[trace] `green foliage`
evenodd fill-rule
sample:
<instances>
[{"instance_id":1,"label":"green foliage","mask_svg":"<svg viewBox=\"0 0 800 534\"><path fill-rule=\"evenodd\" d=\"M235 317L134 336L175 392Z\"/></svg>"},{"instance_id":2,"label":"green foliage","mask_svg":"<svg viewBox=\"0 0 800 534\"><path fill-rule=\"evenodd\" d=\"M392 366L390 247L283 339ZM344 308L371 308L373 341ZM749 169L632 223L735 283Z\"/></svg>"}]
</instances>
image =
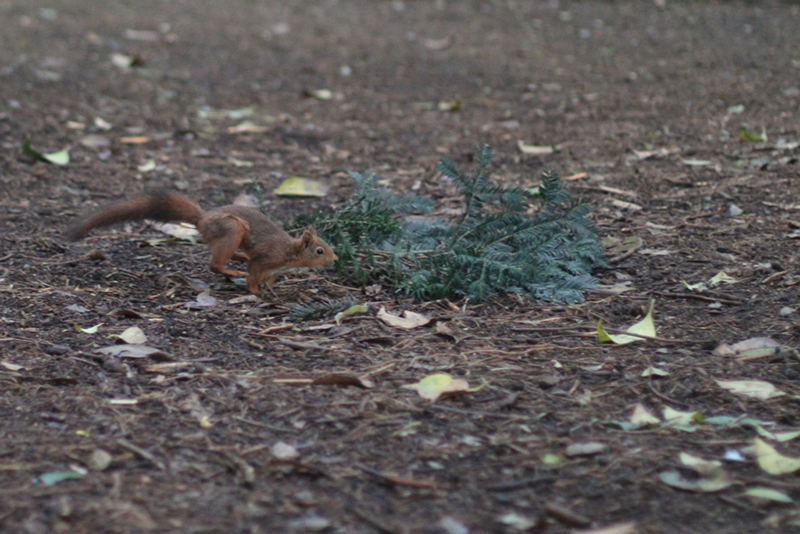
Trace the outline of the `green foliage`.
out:
<instances>
[{"instance_id":1,"label":"green foliage","mask_svg":"<svg viewBox=\"0 0 800 534\"><path fill-rule=\"evenodd\" d=\"M432 201L413 195L399 196L377 186L375 174L351 173L356 183L356 190L349 205L332 215L316 214L297 223L315 225L318 231L335 249L340 259L336 267L360 283L381 282L420 299L464 297L474 301L480 301L507 293L521 293L537 299L561 302L577 302L583 300L583 292L597 283L590 273L592 269L604 265L603 251L593 226L587 218L589 206L571 198L554 172L544 172L536 199L529 190L517 187L505 187L492 182L487 171L491 158L491 149L485 145L477 149L477 171L471 174L461 171L453 161L445 159L437 167L460 191L464 198L464 211L452 221L433 217L405 217L410 213L429 212ZM539 208L533 215L528 214L533 201Z\"/></svg>"}]
</instances>

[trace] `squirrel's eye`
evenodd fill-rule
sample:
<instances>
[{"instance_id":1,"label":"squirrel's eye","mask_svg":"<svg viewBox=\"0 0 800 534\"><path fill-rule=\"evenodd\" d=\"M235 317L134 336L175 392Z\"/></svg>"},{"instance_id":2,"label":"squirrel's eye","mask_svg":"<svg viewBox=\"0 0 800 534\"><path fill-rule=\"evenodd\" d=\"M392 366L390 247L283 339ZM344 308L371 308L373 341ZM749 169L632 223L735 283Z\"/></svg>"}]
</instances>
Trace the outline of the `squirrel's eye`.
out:
<instances>
[{"instance_id":1,"label":"squirrel's eye","mask_svg":"<svg viewBox=\"0 0 800 534\"><path fill-rule=\"evenodd\" d=\"M319 255L323 255L324 254L324 250L323 247L319 247L316 249L316 253Z\"/></svg>"}]
</instances>

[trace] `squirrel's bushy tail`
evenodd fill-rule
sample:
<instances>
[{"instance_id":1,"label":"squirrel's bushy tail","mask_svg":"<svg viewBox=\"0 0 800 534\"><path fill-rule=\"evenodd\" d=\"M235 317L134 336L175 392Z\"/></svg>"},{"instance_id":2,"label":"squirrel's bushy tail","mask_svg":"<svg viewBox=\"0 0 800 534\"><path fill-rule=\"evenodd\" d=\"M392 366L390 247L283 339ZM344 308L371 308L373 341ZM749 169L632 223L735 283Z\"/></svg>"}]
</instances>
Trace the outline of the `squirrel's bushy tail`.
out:
<instances>
[{"instance_id":1,"label":"squirrel's bushy tail","mask_svg":"<svg viewBox=\"0 0 800 534\"><path fill-rule=\"evenodd\" d=\"M78 220L67 229L65 236L71 240L77 240L83 238L94 228L108 226L119 222L146 219L150 219L162 222L178 221L196 224L204 212L199 205L184 195L173 192L162 191L142 194L132 199L112 204L101 209Z\"/></svg>"}]
</instances>

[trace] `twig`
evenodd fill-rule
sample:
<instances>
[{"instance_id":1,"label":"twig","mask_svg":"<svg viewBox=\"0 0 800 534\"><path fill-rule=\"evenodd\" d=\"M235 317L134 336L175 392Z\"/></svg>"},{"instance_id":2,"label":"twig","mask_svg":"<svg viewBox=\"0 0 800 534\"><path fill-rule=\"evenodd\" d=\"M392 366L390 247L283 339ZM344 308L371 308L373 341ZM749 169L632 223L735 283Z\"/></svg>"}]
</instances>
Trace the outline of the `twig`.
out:
<instances>
[{"instance_id":1,"label":"twig","mask_svg":"<svg viewBox=\"0 0 800 534\"><path fill-rule=\"evenodd\" d=\"M531 417L524 415L503 414L490 412L467 410L441 405L434 404L429 406L428 408L469 415L510 419L527 419Z\"/></svg>"},{"instance_id":2,"label":"twig","mask_svg":"<svg viewBox=\"0 0 800 534\"><path fill-rule=\"evenodd\" d=\"M117 444L133 453L150 462L156 467L161 470L166 470L166 465L162 461L158 459L151 453L137 446L122 437L116 440Z\"/></svg>"},{"instance_id":3,"label":"twig","mask_svg":"<svg viewBox=\"0 0 800 534\"><path fill-rule=\"evenodd\" d=\"M387 474L360 463L354 464L360 469L365 472L392 483L392 484L423 489L429 489L433 490L437 489L436 484L430 481L422 480L409 479Z\"/></svg>"},{"instance_id":4,"label":"twig","mask_svg":"<svg viewBox=\"0 0 800 534\"><path fill-rule=\"evenodd\" d=\"M590 519L567 508L551 502L548 502L543 505L543 510L549 515L561 521L576 526L585 527L592 523Z\"/></svg>"},{"instance_id":5,"label":"twig","mask_svg":"<svg viewBox=\"0 0 800 534\"><path fill-rule=\"evenodd\" d=\"M618 256L608 259L608 264L614 264L620 262L625 259L626 259L636 253L639 249L639 247L630 250Z\"/></svg>"},{"instance_id":6,"label":"twig","mask_svg":"<svg viewBox=\"0 0 800 534\"><path fill-rule=\"evenodd\" d=\"M680 298L686 298L707 301L724 303L722 304L741 305L745 302L737 300L713 297L690 293L679 293L655 291L654 290L649 293L667 297Z\"/></svg>"}]
</instances>

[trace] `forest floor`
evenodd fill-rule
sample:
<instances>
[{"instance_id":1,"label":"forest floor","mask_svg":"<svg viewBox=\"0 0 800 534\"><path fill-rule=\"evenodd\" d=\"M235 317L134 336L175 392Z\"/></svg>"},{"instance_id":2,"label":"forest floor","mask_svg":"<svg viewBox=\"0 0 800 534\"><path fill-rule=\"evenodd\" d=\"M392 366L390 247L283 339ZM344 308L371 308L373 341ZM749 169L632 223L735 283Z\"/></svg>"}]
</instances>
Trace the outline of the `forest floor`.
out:
<instances>
[{"instance_id":1,"label":"forest floor","mask_svg":"<svg viewBox=\"0 0 800 534\"><path fill-rule=\"evenodd\" d=\"M800 187L800 4L789 2L389 1L194 2L63 0L49 3L0 0L0 425L0 532L209 532L472 533L495 532L732 533L800 531L800 481L791 474L771 474L765 446L798 458L798 394ZM149 188L180 189L207 208L227 204L262 187L272 217L285 223L310 210L341 208L353 190L347 171L374 170L393 191L426 194L444 203L455 190L435 169L439 158L449 157L466 168L480 142L494 148L493 177L502 183L533 187L547 168L561 173L570 191L588 201L611 261L597 276L603 286L576 306L505 297L485 303L413 301L383 287L357 288L332 271L287 274L262 298L249 297L244 286L208 271L208 247L171 238L142 222L106 228L77 243L66 243L61 232L78 215ZM448 328L397 329L370 315L292 322L292 305L347 297L396 314L410 309ZM599 343L595 324L624 329L642 318L652 300L657 338L624 345ZM442 371L482 388L429 401L405 386ZM97 353L129 327L138 327L158 353L140 358ZM273 195L274 187L291 175L322 180L332 188L325 198L297 200ZM21 150L25 139L43 153L70 147L71 162L62 166L35 160ZM727 355L716 346L769 337L779 348ZM728 391L740 380L762 380L778 389ZM518 142L558 149L550 154L524 154ZM638 404L650 413L654 421L635 424L631 419ZM716 462L693 467L686 454Z\"/></svg>"}]
</instances>

